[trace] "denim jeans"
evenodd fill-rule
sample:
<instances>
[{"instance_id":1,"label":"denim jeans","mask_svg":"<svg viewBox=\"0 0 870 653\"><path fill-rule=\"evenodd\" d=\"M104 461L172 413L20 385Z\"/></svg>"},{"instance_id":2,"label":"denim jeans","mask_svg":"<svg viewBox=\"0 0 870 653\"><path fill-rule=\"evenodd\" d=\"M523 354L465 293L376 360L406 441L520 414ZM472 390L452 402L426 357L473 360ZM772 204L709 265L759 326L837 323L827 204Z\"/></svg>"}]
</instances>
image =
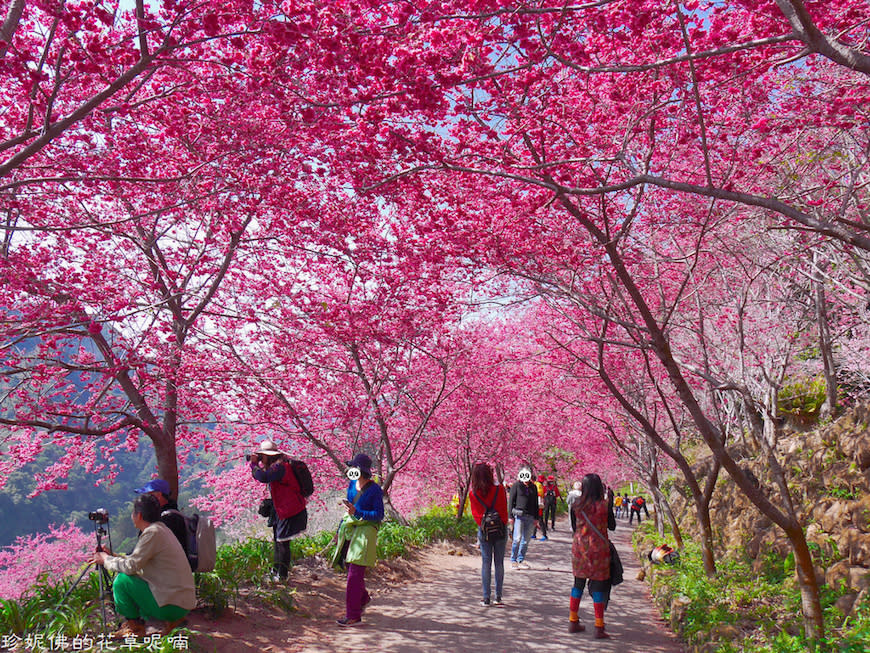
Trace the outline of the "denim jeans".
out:
<instances>
[{"instance_id":1,"label":"denim jeans","mask_svg":"<svg viewBox=\"0 0 870 653\"><path fill-rule=\"evenodd\" d=\"M478 538L482 559L481 575L482 581L483 596L484 600L489 600L491 596L491 574L493 563L495 567L495 596L501 598L503 591L504 567L504 559L505 555L507 538L505 537L489 542L485 540L480 529L478 531Z\"/></svg>"},{"instance_id":2,"label":"denim jeans","mask_svg":"<svg viewBox=\"0 0 870 653\"><path fill-rule=\"evenodd\" d=\"M535 528L535 519L532 515L524 514L515 518L513 534L513 542L511 552L511 562L523 562L531 536Z\"/></svg>"}]
</instances>

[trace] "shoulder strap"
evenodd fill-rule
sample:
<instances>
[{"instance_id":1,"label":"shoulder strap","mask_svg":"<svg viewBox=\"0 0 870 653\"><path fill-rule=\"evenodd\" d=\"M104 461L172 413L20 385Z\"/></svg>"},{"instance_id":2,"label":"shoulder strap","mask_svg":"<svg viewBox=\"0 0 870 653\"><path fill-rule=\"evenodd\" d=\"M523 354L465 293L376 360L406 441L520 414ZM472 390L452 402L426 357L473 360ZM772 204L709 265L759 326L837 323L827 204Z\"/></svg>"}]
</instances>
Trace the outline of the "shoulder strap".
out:
<instances>
[{"instance_id":1,"label":"shoulder strap","mask_svg":"<svg viewBox=\"0 0 870 653\"><path fill-rule=\"evenodd\" d=\"M581 510L581 514L588 524L600 538L606 542L610 542L592 523L589 519L585 512Z\"/></svg>"},{"instance_id":2,"label":"shoulder strap","mask_svg":"<svg viewBox=\"0 0 870 653\"><path fill-rule=\"evenodd\" d=\"M488 510L495 510L495 504L498 499L498 486L493 485L496 491L492 493L492 502L488 507L473 489L471 492L478 503Z\"/></svg>"},{"instance_id":3,"label":"shoulder strap","mask_svg":"<svg viewBox=\"0 0 870 653\"><path fill-rule=\"evenodd\" d=\"M493 501L491 505L487 506L481 498L477 494L475 491L472 491L472 495L476 498L479 503L484 506L486 510L495 510L495 504L497 500L497 493L494 494Z\"/></svg>"}]
</instances>

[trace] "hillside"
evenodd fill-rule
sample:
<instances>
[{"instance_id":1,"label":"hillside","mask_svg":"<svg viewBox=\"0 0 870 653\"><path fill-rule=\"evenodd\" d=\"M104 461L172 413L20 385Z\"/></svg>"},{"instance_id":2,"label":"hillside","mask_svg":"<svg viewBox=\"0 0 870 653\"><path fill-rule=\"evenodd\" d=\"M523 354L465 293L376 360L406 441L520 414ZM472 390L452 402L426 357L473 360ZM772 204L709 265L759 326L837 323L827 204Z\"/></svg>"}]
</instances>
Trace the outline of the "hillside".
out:
<instances>
[{"instance_id":1,"label":"hillside","mask_svg":"<svg viewBox=\"0 0 870 653\"><path fill-rule=\"evenodd\" d=\"M814 558L818 583L837 596L835 607L846 617L861 603L870 585L870 428L870 403L853 408L831 423L807 430L792 425L778 441L778 451L798 514L806 527L807 540ZM747 561L756 579L765 576L773 567L789 570L792 549L783 532L757 510L739 490L724 470L720 475L711 504L711 512L717 561L726 558ZM773 484L768 466L761 456L747 444L731 449L742 468L752 472L770 499L780 501L780 494ZM698 536L694 509L677 484L669 498L686 540L690 541ZM702 482L711 467L709 457L698 461L694 467ZM793 574L786 573L783 583L794 583Z\"/></svg>"}]
</instances>

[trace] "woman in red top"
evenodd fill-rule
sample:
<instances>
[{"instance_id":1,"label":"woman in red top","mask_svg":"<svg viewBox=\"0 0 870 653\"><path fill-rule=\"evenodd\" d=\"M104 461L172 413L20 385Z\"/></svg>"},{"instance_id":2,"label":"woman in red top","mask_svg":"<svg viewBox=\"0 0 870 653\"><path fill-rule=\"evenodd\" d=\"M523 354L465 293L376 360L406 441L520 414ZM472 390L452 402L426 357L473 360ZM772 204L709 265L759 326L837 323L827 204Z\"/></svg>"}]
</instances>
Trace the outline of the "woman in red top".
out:
<instances>
[{"instance_id":1,"label":"woman in red top","mask_svg":"<svg viewBox=\"0 0 870 653\"><path fill-rule=\"evenodd\" d=\"M481 571L483 594L482 606L486 607L491 604L491 573L492 563L495 562L495 605L501 605L504 573L504 559L506 547L506 526L508 519L506 494L503 487L495 484L491 467L485 463L478 463L472 467L470 505L473 518L478 526L478 537L482 558L482 567ZM481 527L484 515L489 508L496 510L504 526L501 537L487 537Z\"/></svg>"},{"instance_id":2,"label":"woman in red top","mask_svg":"<svg viewBox=\"0 0 870 653\"><path fill-rule=\"evenodd\" d=\"M587 474L581 481L581 496L573 504L572 508L576 517L576 526L572 546L572 568L575 582L571 592L569 618L569 632L580 632L586 629L579 622L579 604L588 580L589 592L592 596L595 619L595 637L599 639L609 638L604 627L604 613L610 590L610 554L607 530L615 529L615 519L609 509L605 497L603 484L598 474Z\"/></svg>"}]
</instances>

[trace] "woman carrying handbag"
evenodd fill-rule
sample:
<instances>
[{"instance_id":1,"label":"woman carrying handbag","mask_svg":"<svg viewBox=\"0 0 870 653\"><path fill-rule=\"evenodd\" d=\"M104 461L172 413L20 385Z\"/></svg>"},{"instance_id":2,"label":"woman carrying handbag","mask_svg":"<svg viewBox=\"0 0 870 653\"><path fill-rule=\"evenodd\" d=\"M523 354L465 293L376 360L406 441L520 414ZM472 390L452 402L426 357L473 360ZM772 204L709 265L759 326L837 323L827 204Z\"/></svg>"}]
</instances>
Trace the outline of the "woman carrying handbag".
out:
<instances>
[{"instance_id":1,"label":"woman carrying handbag","mask_svg":"<svg viewBox=\"0 0 870 653\"><path fill-rule=\"evenodd\" d=\"M595 619L595 639L605 639L611 637L605 632L604 613L609 597L611 585L610 574L610 564L611 558L609 541L605 534L608 529L615 530L615 518L606 501L602 482L598 474L588 474L581 480L581 497L572 504L576 519L576 526L572 546L572 568L575 579L570 598L569 625L569 633L583 632L585 628L579 621L579 605L584 590L588 584L589 592L592 596Z\"/></svg>"}]
</instances>

